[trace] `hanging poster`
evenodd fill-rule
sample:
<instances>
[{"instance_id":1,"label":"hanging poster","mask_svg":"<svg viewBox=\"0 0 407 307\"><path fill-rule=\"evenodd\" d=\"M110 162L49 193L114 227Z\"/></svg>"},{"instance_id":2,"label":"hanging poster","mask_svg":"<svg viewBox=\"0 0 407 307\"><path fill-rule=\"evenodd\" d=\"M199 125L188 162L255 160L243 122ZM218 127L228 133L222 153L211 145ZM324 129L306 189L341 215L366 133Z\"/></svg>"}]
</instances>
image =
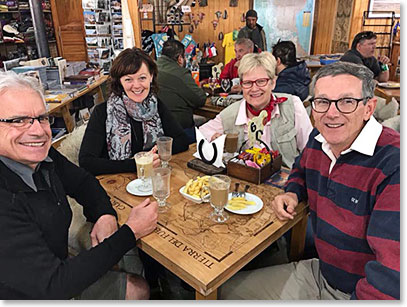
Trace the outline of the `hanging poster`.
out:
<instances>
[{"instance_id":1,"label":"hanging poster","mask_svg":"<svg viewBox=\"0 0 407 307\"><path fill-rule=\"evenodd\" d=\"M311 40L314 12L315 0L254 0L254 8L258 14L258 24L264 27L267 43L268 51L272 51L272 46L280 40L290 40L296 45L297 53L297 57L310 55Z\"/></svg>"},{"instance_id":2,"label":"hanging poster","mask_svg":"<svg viewBox=\"0 0 407 307\"><path fill-rule=\"evenodd\" d=\"M368 14L368 18L380 18L393 17L391 16L392 14L388 12L390 11L394 11L395 13L395 17L400 18L400 0L369 0Z\"/></svg>"}]
</instances>

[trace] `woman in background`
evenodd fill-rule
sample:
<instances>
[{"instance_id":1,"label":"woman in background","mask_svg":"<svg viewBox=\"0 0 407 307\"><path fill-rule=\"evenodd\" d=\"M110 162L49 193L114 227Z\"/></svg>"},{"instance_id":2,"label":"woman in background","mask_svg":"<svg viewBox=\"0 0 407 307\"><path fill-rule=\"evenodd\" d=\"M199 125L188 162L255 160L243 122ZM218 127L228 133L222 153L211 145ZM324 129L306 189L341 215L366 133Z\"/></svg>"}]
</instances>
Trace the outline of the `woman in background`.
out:
<instances>
[{"instance_id":1,"label":"woman in background","mask_svg":"<svg viewBox=\"0 0 407 307\"><path fill-rule=\"evenodd\" d=\"M121 52L113 62L110 72L111 94L107 102L96 106L93 111L82 142L79 157L79 165L95 175L111 173L136 172L136 164L133 157L138 151L151 151L156 152L155 142L159 136L169 136L173 138L173 154L188 150L188 140L180 125L176 122L171 113L157 97L157 67L154 61L145 52L138 48L128 48ZM160 163L159 157L155 153L153 165L157 167Z\"/></svg>"}]
</instances>

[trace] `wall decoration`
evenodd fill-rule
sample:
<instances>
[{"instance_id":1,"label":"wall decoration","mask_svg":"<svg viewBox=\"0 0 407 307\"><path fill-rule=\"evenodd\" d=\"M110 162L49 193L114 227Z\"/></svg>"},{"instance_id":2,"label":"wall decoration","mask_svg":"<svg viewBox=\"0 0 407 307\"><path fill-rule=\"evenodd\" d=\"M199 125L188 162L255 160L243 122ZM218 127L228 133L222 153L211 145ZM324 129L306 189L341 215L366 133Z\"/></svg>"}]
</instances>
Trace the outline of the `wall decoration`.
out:
<instances>
[{"instance_id":1,"label":"wall decoration","mask_svg":"<svg viewBox=\"0 0 407 307\"><path fill-rule=\"evenodd\" d=\"M382 18L391 17L391 13L386 13L386 11L394 11L395 13L395 17L400 18L400 0L369 0L368 12L368 18Z\"/></svg>"}]
</instances>

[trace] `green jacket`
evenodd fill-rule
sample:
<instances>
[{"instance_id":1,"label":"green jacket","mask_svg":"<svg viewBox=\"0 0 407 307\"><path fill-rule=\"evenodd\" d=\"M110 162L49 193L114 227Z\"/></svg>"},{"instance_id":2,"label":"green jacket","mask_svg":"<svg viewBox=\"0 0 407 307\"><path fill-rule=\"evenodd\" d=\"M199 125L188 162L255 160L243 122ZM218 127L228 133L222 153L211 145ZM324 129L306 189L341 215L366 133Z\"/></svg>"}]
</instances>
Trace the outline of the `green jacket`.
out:
<instances>
[{"instance_id":1,"label":"green jacket","mask_svg":"<svg viewBox=\"0 0 407 307\"><path fill-rule=\"evenodd\" d=\"M189 128L194 126L193 115L193 110L201 107L205 104L206 98L205 92L196 84L191 75L190 71L178 65L178 63L163 54L157 61L158 71L158 81L159 89L158 96L160 99L172 113L175 118L184 129Z\"/></svg>"}]
</instances>

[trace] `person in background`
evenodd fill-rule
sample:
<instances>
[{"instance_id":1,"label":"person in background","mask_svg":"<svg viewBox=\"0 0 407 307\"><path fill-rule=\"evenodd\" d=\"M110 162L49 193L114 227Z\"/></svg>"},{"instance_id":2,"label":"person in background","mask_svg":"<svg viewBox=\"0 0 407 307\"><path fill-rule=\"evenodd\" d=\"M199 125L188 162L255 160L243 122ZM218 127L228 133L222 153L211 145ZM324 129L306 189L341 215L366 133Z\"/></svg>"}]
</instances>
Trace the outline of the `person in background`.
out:
<instances>
[{"instance_id":1,"label":"person in background","mask_svg":"<svg viewBox=\"0 0 407 307\"><path fill-rule=\"evenodd\" d=\"M288 93L299 97L303 101L308 97L309 91L309 85L311 81L310 74L306 65L305 61L301 61L297 62L296 55L296 49L295 44L291 41L280 41L273 46L272 53L276 59L277 63L276 68L277 78L274 92Z\"/></svg>"},{"instance_id":2,"label":"person in background","mask_svg":"<svg viewBox=\"0 0 407 307\"><path fill-rule=\"evenodd\" d=\"M152 150L156 152L155 142L159 136L169 136L173 138L173 154L188 150L188 140L182 128L162 101L157 96L157 67L155 63L145 52L138 48L129 48L122 51L113 62L110 72L111 89L112 93L107 102L97 105L91 115L81 146L79 154L79 165L95 175L126 172L136 172L136 164L133 156L138 152ZM154 154L154 168L160 165L159 156Z\"/></svg>"},{"instance_id":3,"label":"person in background","mask_svg":"<svg viewBox=\"0 0 407 307\"><path fill-rule=\"evenodd\" d=\"M262 51L267 51L267 47L266 36L263 27L257 23L258 18L257 11L250 9L252 10L248 10L245 16L246 18L246 26L241 29L238 34L238 38L248 38L252 40L254 44L254 52L258 53Z\"/></svg>"},{"instance_id":4,"label":"person in background","mask_svg":"<svg viewBox=\"0 0 407 307\"><path fill-rule=\"evenodd\" d=\"M389 79L389 74L388 63L390 63L390 59L384 55L380 55L376 58L374 55L376 47L377 36L374 32L370 31L364 31L357 34L354 38L351 47L340 59L340 61L350 62L364 65L370 69L374 73L374 78L380 82L387 82Z\"/></svg>"},{"instance_id":5,"label":"person in background","mask_svg":"<svg viewBox=\"0 0 407 307\"><path fill-rule=\"evenodd\" d=\"M222 71L220 75L220 79L228 79L232 81L233 79L237 80L238 76L238 68L241 60L243 56L249 53L253 53L254 49L254 44L250 39L246 38L238 38L235 43L234 47L236 58L232 59L229 63L226 64ZM234 84L231 88L230 93L240 93L242 89L241 90L240 81L238 84Z\"/></svg>"},{"instance_id":6,"label":"person in background","mask_svg":"<svg viewBox=\"0 0 407 307\"><path fill-rule=\"evenodd\" d=\"M375 83L372 72L364 66L351 63L339 62L321 67L314 77L311 85L312 107L316 127L311 134L307 145L295 162L283 194L276 196L271 206L280 221L292 220L296 214L295 209L299 202L306 201L310 208L310 219L314 234L318 258L240 273L234 276L221 288L220 297L224 299L246 299L321 300L338 299L383 300L400 299L400 134L394 130L380 125L373 116L376 105L374 95Z\"/></svg>"},{"instance_id":7,"label":"person in background","mask_svg":"<svg viewBox=\"0 0 407 307\"><path fill-rule=\"evenodd\" d=\"M34 79L10 72L0 73L0 282L0 299L69 299L73 298L86 299L149 299L149 288L142 276L132 275L117 271L109 271L122 257L128 251L136 246L136 240L150 233L155 229L158 215L158 204L148 199L133 207L126 223L118 229L117 215L110 202L110 198L92 175L70 162L51 146L51 124L54 119L47 114L42 88ZM72 212L66 196L68 195L76 199L83 207L84 216L95 225L90 234L92 241L92 248L74 257L68 257L68 229L71 223Z\"/></svg>"},{"instance_id":8,"label":"person in background","mask_svg":"<svg viewBox=\"0 0 407 307\"><path fill-rule=\"evenodd\" d=\"M193 115L193 111L203 106L206 100L206 95L203 89L198 86L193 79L190 71L185 68L186 64L184 45L179 41L171 39L166 41L163 46L162 54L157 61L158 73L158 87L159 85L158 97L172 113L174 117L184 130L188 137L190 144L196 141Z\"/></svg>"},{"instance_id":9,"label":"person in background","mask_svg":"<svg viewBox=\"0 0 407 307\"><path fill-rule=\"evenodd\" d=\"M243 92L243 99L232 104L219 113L216 117L200 127L199 129L206 138L211 141L223 134L234 133L238 133L238 149L247 138L248 140L248 121L252 118L259 115L262 110L266 110L268 114L262 137L262 141L273 150L277 150L281 153L284 166L291 168L295 158L305 146L312 128L311 122L302 102L297 96L293 96L289 94L274 94L276 63L274 56L268 52L252 53L245 55L242 59L238 70Z\"/></svg>"}]
</instances>

